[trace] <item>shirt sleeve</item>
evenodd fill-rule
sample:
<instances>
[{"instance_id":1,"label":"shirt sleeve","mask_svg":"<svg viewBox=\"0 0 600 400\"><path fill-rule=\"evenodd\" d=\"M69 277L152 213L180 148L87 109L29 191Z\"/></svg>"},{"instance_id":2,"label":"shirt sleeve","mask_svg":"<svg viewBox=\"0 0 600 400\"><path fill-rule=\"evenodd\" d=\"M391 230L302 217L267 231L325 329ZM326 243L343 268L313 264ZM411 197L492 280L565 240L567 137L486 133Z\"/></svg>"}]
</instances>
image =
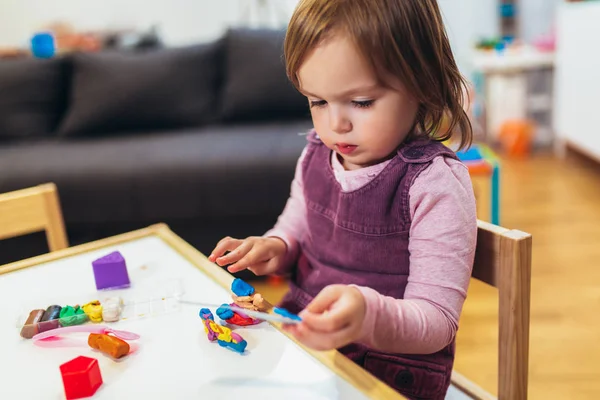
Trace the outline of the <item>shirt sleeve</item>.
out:
<instances>
[{"instance_id":1,"label":"shirt sleeve","mask_svg":"<svg viewBox=\"0 0 600 400\"><path fill-rule=\"evenodd\" d=\"M302 164L308 149L305 146L298 160L295 171L295 175L291 185L290 195L282 212L273 228L266 232L263 236L268 237L277 237L282 239L287 245L287 251L285 259L276 274L286 274L295 264L300 252L299 243L304 236L307 230L306 215L306 205L303 191Z\"/></svg>"},{"instance_id":2,"label":"shirt sleeve","mask_svg":"<svg viewBox=\"0 0 600 400\"><path fill-rule=\"evenodd\" d=\"M417 177L410 190L410 206L412 219L409 244L410 260L410 271L404 297L400 300L382 295L370 288L356 286L364 295L367 312L361 342L372 348L382 351L410 354L427 354L439 351L454 340L470 280L474 258L477 233L477 221L475 200L471 180L466 166L458 161L438 156L428 168Z\"/></svg>"}]
</instances>

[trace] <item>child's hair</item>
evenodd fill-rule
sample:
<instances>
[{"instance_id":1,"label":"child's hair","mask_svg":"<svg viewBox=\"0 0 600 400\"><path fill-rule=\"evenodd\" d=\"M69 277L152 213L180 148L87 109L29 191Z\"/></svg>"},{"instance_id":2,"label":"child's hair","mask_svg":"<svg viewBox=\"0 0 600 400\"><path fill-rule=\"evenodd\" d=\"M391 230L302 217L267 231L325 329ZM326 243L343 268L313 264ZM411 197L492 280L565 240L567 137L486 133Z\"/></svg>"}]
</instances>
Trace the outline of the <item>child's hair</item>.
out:
<instances>
[{"instance_id":1,"label":"child's hair","mask_svg":"<svg viewBox=\"0 0 600 400\"><path fill-rule=\"evenodd\" d=\"M298 90L299 88L297 73L308 53L330 34L340 32L348 34L377 73L381 84L388 86L383 77L391 75L398 78L419 103L415 124L414 135L425 135L439 141L447 140L459 131L461 137L459 149L470 146L472 139L472 128L469 118L464 109L464 97L467 92L467 84L460 73L453 56L436 0L300 0L288 25L284 47L287 76Z\"/></svg>"}]
</instances>

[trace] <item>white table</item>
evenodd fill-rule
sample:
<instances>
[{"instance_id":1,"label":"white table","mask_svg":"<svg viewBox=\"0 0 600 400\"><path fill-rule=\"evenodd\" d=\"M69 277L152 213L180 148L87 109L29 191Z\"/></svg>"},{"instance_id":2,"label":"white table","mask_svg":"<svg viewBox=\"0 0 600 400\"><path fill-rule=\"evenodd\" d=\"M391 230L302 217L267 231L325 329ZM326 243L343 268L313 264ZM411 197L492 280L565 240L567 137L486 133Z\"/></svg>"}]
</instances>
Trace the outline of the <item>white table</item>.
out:
<instances>
[{"instance_id":1,"label":"white table","mask_svg":"<svg viewBox=\"0 0 600 400\"><path fill-rule=\"evenodd\" d=\"M97 358L104 382L93 398L102 399L208 399L218 395L223 398L296 399L402 399L400 395L337 352L314 352L304 348L280 330L277 325L265 322L255 326L234 329L249 343L243 356L208 340L198 313L198 307L175 303L153 315L146 310L135 310L147 316L112 323L112 327L138 333L142 339L132 343L135 352L116 362L87 345L87 334L81 333L66 336L60 342L62 346L37 345L31 340L21 338L15 319L32 309L45 308L53 304L73 306L119 293L127 301L139 301L153 297L167 295L179 283L186 296L218 304L230 301L232 276L214 264L171 231L164 223L147 228L0 267L0 299L1 303L0 354L0 399L65 399L59 365L81 355ZM110 293L96 291L91 263L95 259L116 250L125 257L132 284L131 288Z\"/></svg>"}]
</instances>

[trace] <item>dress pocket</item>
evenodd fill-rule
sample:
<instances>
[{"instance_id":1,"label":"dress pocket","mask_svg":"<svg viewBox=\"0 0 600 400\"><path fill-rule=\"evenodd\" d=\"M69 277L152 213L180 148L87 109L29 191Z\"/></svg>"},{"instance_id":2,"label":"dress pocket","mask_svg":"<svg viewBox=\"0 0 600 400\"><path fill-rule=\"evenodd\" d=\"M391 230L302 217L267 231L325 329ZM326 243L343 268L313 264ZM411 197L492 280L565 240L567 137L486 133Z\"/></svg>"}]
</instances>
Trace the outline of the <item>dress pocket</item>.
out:
<instances>
[{"instance_id":1,"label":"dress pocket","mask_svg":"<svg viewBox=\"0 0 600 400\"><path fill-rule=\"evenodd\" d=\"M444 400L449 384L450 374L443 365L424 360L412 359L401 356L368 351L365 356L364 365L365 369L405 396L417 400Z\"/></svg>"}]
</instances>

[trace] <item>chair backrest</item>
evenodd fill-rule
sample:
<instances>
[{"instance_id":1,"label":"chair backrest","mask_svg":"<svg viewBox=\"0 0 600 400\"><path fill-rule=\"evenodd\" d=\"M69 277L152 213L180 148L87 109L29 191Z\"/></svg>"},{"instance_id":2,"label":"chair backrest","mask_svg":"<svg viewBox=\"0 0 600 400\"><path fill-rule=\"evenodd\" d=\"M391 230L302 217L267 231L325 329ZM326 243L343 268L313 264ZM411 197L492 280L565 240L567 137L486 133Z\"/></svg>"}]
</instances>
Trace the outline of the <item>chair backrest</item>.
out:
<instances>
[{"instance_id":1,"label":"chair backrest","mask_svg":"<svg viewBox=\"0 0 600 400\"><path fill-rule=\"evenodd\" d=\"M522 400L527 398L528 384L530 309L530 292L532 249L532 235L521 231L508 229L478 220L478 234L473 277L497 288L499 301L498 372L498 399ZM475 398L493 398L459 374L453 372L453 385Z\"/></svg>"},{"instance_id":2,"label":"chair backrest","mask_svg":"<svg viewBox=\"0 0 600 400\"><path fill-rule=\"evenodd\" d=\"M48 183L37 186L15 191L0 194L0 240L36 232L45 231L50 252L66 248L69 246L57 189L55 184Z\"/></svg>"}]
</instances>

